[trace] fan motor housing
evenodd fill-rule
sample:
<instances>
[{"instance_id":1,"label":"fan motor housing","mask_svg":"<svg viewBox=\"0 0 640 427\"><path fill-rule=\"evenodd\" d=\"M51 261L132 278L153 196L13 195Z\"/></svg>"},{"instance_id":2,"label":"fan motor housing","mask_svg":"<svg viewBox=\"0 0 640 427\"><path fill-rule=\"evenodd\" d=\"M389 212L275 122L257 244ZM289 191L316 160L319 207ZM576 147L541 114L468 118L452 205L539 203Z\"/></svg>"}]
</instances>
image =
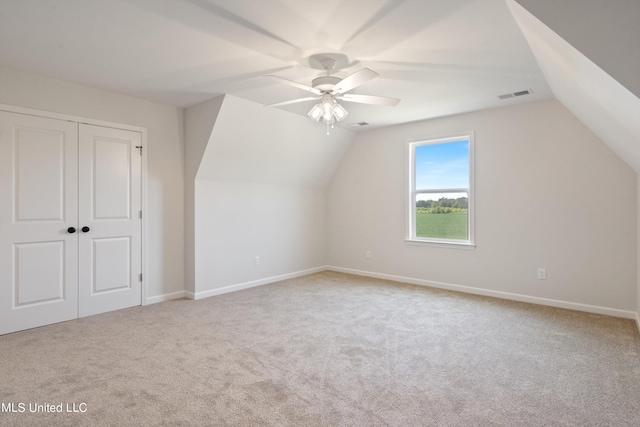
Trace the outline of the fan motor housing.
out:
<instances>
[{"instance_id":1,"label":"fan motor housing","mask_svg":"<svg viewBox=\"0 0 640 427\"><path fill-rule=\"evenodd\" d=\"M338 83L343 79L333 76L321 76L312 80L312 87L319 90L324 91L329 91Z\"/></svg>"}]
</instances>

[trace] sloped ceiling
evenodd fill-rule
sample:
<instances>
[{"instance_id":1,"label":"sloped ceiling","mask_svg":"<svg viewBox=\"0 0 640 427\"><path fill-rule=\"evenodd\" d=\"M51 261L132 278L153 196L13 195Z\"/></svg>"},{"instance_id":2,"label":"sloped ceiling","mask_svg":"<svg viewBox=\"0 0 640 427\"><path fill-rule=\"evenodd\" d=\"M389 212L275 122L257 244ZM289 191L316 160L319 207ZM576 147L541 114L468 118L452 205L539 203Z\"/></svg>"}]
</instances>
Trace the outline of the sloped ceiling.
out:
<instances>
[{"instance_id":1,"label":"sloped ceiling","mask_svg":"<svg viewBox=\"0 0 640 427\"><path fill-rule=\"evenodd\" d=\"M349 117L338 125L355 131L555 97L559 100L637 170L640 162L636 153L639 79L638 0L519 0L533 15L512 0L234 0L0 0L0 66L184 107L227 93L262 105L308 95L303 91L261 77L269 73L307 84L321 72L310 67L308 56L321 52L344 53L350 61L335 74L342 77L367 66L381 74L353 92L402 98L397 108L348 104ZM533 88L532 95L500 101L498 95ZM311 105L303 103L281 108L304 117ZM372 125L353 129L348 125L364 120Z\"/></svg>"},{"instance_id":2,"label":"sloped ceiling","mask_svg":"<svg viewBox=\"0 0 640 427\"><path fill-rule=\"evenodd\" d=\"M636 0L517 0L518 3L552 30L630 91L640 98L640 1Z\"/></svg>"},{"instance_id":3,"label":"sloped ceiling","mask_svg":"<svg viewBox=\"0 0 640 427\"><path fill-rule=\"evenodd\" d=\"M354 136L354 132L339 128L331 129L328 136L324 126L305 117L301 117L276 109L268 109L257 103L229 95L225 95L221 106L214 125L195 178L223 182L259 182L263 184L303 187L321 188L327 185Z\"/></svg>"},{"instance_id":4,"label":"sloped ceiling","mask_svg":"<svg viewBox=\"0 0 640 427\"><path fill-rule=\"evenodd\" d=\"M82 84L185 108L225 93L262 104L268 104L308 96L307 92L261 77L266 74L275 74L307 85L323 71L311 67L309 56L320 53L341 53L349 59L334 75L344 77L364 67L373 68L380 76L355 89L352 93L387 96L403 99L397 107L376 107L352 103L348 104L349 117L338 125L344 127L363 121L371 124L360 130L550 98L551 93L526 42L503 0L70 0L0 0L0 66ZM313 104L306 102L279 108L304 117ZM533 95L502 100L497 96L532 88Z\"/></svg>"},{"instance_id":5,"label":"sloped ceiling","mask_svg":"<svg viewBox=\"0 0 640 427\"><path fill-rule=\"evenodd\" d=\"M506 1L527 40L546 79L552 90L555 97L616 153L640 174L640 99L538 19L513 0ZM606 33L598 33L602 37L606 37ZM610 47L617 48L615 43Z\"/></svg>"}]
</instances>

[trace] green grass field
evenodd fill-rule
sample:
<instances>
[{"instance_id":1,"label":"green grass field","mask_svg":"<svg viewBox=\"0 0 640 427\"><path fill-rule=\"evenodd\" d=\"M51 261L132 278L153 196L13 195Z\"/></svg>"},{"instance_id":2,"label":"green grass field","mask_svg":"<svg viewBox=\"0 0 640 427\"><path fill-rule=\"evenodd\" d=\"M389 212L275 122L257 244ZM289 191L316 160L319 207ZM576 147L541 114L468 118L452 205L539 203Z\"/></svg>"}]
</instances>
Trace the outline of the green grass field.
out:
<instances>
[{"instance_id":1,"label":"green grass field","mask_svg":"<svg viewBox=\"0 0 640 427\"><path fill-rule=\"evenodd\" d=\"M466 240L468 239L467 230L467 213L435 214L416 212L416 237L427 238Z\"/></svg>"}]
</instances>

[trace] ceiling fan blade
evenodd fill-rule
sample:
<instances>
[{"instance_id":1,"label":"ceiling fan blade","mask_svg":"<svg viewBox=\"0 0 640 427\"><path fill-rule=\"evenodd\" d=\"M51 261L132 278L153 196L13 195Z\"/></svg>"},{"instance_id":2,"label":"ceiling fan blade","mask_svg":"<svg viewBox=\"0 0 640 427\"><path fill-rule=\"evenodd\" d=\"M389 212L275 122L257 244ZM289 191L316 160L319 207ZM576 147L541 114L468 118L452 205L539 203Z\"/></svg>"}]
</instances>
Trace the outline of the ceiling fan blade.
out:
<instances>
[{"instance_id":1,"label":"ceiling fan blade","mask_svg":"<svg viewBox=\"0 0 640 427\"><path fill-rule=\"evenodd\" d=\"M333 94L342 94L363 84L380 75L379 74L367 68L363 68L355 72L343 79L338 83L334 86L331 92Z\"/></svg>"},{"instance_id":2,"label":"ceiling fan blade","mask_svg":"<svg viewBox=\"0 0 640 427\"><path fill-rule=\"evenodd\" d=\"M294 81L277 76L273 75L265 75L264 77L272 79L280 82L315 94L320 95L322 94L322 91L315 89L311 87Z\"/></svg>"},{"instance_id":3,"label":"ceiling fan blade","mask_svg":"<svg viewBox=\"0 0 640 427\"><path fill-rule=\"evenodd\" d=\"M291 104L309 101L314 100L318 100L322 98L320 97L305 97L307 98L302 98L271 104L265 105L265 107L277 107Z\"/></svg>"},{"instance_id":4,"label":"ceiling fan blade","mask_svg":"<svg viewBox=\"0 0 640 427\"><path fill-rule=\"evenodd\" d=\"M345 94L337 96L336 95L336 99L342 100L348 102L360 103L381 106L396 106L400 101L400 99L387 97L377 96L364 95L350 94Z\"/></svg>"}]
</instances>

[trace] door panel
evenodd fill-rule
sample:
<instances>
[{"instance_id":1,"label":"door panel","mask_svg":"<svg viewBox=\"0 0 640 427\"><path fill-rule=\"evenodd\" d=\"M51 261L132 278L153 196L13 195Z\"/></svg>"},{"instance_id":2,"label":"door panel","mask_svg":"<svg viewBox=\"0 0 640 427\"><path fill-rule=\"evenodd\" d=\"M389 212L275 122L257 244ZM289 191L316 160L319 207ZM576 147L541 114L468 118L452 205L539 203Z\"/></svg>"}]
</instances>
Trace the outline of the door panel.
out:
<instances>
[{"instance_id":1,"label":"door panel","mask_svg":"<svg viewBox=\"0 0 640 427\"><path fill-rule=\"evenodd\" d=\"M79 313L81 317L141 304L141 283L138 276L141 271L141 220L138 214L141 208L140 189L141 155L136 147L141 145L141 133L82 124L80 128L79 163L79 228L90 227L88 232L80 232L79 239Z\"/></svg>"},{"instance_id":2,"label":"door panel","mask_svg":"<svg viewBox=\"0 0 640 427\"><path fill-rule=\"evenodd\" d=\"M64 241L45 242L14 244L14 272L13 283L15 295L15 307L23 307L30 304L64 300L65 293L64 280Z\"/></svg>"},{"instance_id":3,"label":"door panel","mask_svg":"<svg viewBox=\"0 0 640 427\"><path fill-rule=\"evenodd\" d=\"M0 334L16 331L72 319L78 317L78 284L77 280L78 236L67 232L67 227L77 227L77 155L78 125L71 122L0 111L0 213Z\"/></svg>"},{"instance_id":4,"label":"door panel","mask_svg":"<svg viewBox=\"0 0 640 427\"><path fill-rule=\"evenodd\" d=\"M131 157L132 153L130 139L121 140L94 136L93 146L94 182L93 194L94 208L94 220L99 219L103 220L112 219L131 219L131 195L132 184Z\"/></svg>"},{"instance_id":5,"label":"door panel","mask_svg":"<svg viewBox=\"0 0 640 427\"><path fill-rule=\"evenodd\" d=\"M101 292L105 292L117 290L129 289L132 285L131 281L132 277L131 265L130 261L131 257L131 237L117 237L111 238L93 239L93 257L94 273L92 294L97 294Z\"/></svg>"},{"instance_id":6,"label":"door panel","mask_svg":"<svg viewBox=\"0 0 640 427\"><path fill-rule=\"evenodd\" d=\"M39 128L16 126L15 131L15 159L14 163L15 171L15 204L16 210L15 217L17 222L30 221L63 221L64 209L64 200L65 134L57 130L48 130Z\"/></svg>"}]
</instances>

